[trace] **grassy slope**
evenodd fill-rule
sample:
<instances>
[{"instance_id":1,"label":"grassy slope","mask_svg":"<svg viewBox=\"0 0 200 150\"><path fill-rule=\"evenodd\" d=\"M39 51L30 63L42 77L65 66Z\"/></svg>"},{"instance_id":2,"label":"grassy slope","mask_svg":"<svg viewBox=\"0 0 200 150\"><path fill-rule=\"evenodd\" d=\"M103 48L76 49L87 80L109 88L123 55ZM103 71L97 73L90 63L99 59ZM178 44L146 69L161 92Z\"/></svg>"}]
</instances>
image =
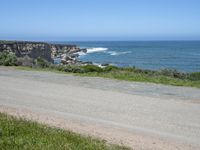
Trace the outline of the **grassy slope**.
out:
<instances>
[{"instance_id":1,"label":"grassy slope","mask_svg":"<svg viewBox=\"0 0 200 150\"><path fill-rule=\"evenodd\" d=\"M161 75L151 75L142 73L130 72L132 71L113 70L115 71L103 72L99 72L79 73L69 73L72 74L82 76L101 77L113 79L123 80L127 81L146 82L161 84L177 86L182 86L195 87L200 88L200 80L194 81L193 81L186 79L181 79L167 76ZM21 67L20 66L15 68L22 70L26 70L45 71L49 71L59 73L67 73L69 72L59 71L55 69L45 68L39 68Z\"/></svg>"},{"instance_id":2,"label":"grassy slope","mask_svg":"<svg viewBox=\"0 0 200 150\"><path fill-rule=\"evenodd\" d=\"M128 74L125 72L119 73L121 72L111 72L107 73L95 73L97 74L92 73L78 74L81 76L96 76L108 78L113 79L123 80L128 81L145 82L160 84L170 85L177 86L182 86L195 87L200 88L200 81L193 81L180 79L176 78L168 77L160 75L156 76L151 76L140 73L128 73Z\"/></svg>"},{"instance_id":3,"label":"grassy slope","mask_svg":"<svg viewBox=\"0 0 200 150\"><path fill-rule=\"evenodd\" d=\"M92 137L86 137L67 131L59 129L49 127L37 123L15 118L2 113L0 113L0 149L5 150L16 150L20 149L21 150L25 149L29 150L33 149L35 150L39 149L46 150L44 149L53 150L57 149L62 150L62 149L73 150L124 150L129 148L127 148L114 145L110 145L106 144L106 142L101 140L90 138Z\"/></svg>"}]
</instances>

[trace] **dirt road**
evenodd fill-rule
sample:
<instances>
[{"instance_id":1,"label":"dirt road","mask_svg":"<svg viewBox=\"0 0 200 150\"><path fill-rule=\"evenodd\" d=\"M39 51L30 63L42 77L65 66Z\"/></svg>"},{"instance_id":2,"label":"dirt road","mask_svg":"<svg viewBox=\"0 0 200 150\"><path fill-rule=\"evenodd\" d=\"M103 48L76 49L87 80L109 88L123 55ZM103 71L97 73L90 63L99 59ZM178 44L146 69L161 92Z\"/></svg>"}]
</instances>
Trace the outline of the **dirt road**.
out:
<instances>
[{"instance_id":1,"label":"dirt road","mask_svg":"<svg viewBox=\"0 0 200 150\"><path fill-rule=\"evenodd\" d=\"M111 80L101 78L83 77L46 72L30 71L22 71L4 67L0 67L0 111L9 113L16 116L20 116L59 127L72 130L76 132L103 138L111 142L118 143L122 143L136 149L200 149L200 89L183 87L177 87L143 83L127 82L123 81Z\"/></svg>"}]
</instances>

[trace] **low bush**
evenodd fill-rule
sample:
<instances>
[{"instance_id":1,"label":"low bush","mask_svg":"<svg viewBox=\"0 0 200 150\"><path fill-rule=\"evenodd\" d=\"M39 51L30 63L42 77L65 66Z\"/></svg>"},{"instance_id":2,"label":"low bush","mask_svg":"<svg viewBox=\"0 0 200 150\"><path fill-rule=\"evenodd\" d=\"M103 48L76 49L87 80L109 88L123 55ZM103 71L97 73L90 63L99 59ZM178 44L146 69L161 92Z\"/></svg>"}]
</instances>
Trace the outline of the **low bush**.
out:
<instances>
[{"instance_id":1,"label":"low bush","mask_svg":"<svg viewBox=\"0 0 200 150\"><path fill-rule=\"evenodd\" d=\"M183 73L173 69L163 69L165 70L161 70L157 72L161 74L160 75L171 77L176 78L182 79L186 79L187 78L187 74L185 73Z\"/></svg>"},{"instance_id":2,"label":"low bush","mask_svg":"<svg viewBox=\"0 0 200 150\"><path fill-rule=\"evenodd\" d=\"M9 66L16 66L17 64L17 56L16 58L15 54L7 52L0 52L0 65Z\"/></svg>"},{"instance_id":3,"label":"low bush","mask_svg":"<svg viewBox=\"0 0 200 150\"><path fill-rule=\"evenodd\" d=\"M194 72L196 73L192 73L188 75L188 79L194 81L200 81L200 72Z\"/></svg>"},{"instance_id":4,"label":"low bush","mask_svg":"<svg viewBox=\"0 0 200 150\"><path fill-rule=\"evenodd\" d=\"M137 73L149 75L154 75L155 77L156 73L156 72L152 70L142 69L135 68L134 72Z\"/></svg>"},{"instance_id":5,"label":"low bush","mask_svg":"<svg viewBox=\"0 0 200 150\"><path fill-rule=\"evenodd\" d=\"M85 65L87 66L82 66L83 69L85 73L92 72L99 72L97 73L103 72L103 69L97 66L93 65Z\"/></svg>"},{"instance_id":6,"label":"low bush","mask_svg":"<svg viewBox=\"0 0 200 150\"><path fill-rule=\"evenodd\" d=\"M118 67L114 66L105 66L107 67L103 68L103 71L106 72L115 71L119 69Z\"/></svg>"},{"instance_id":7,"label":"low bush","mask_svg":"<svg viewBox=\"0 0 200 150\"><path fill-rule=\"evenodd\" d=\"M40 57L38 57L34 62L34 63L36 67L47 68L51 66L51 63Z\"/></svg>"},{"instance_id":8,"label":"low bush","mask_svg":"<svg viewBox=\"0 0 200 150\"><path fill-rule=\"evenodd\" d=\"M34 63L34 60L31 58L27 56L23 57L21 57L17 58L17 65L20 66L25 66L32 67Z\"/></svg>"},{"instance_id":9,"label":"low bush","mask_svg":"<svg viewBox=\"0 0 200 150\"><path fill-rule=\"evenodd\" d=\"M65 72L80 73L84 73L85 71L81 66L71 65L67 65L62 67L64 67L64 69Z\"/></svg>"}]
</instances>

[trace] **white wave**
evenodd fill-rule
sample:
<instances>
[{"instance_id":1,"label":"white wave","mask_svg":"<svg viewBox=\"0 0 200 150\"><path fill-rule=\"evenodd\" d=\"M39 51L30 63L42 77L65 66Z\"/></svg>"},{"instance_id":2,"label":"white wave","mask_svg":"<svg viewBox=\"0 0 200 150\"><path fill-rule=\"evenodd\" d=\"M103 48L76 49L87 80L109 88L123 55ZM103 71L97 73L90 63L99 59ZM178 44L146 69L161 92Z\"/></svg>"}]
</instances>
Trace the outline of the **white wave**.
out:
<instances>
[{"instance_id":1,"label":"white wave","mask_svg":"<svg viewBox=\"0 0 200 150\"><path fill-rule=\"evenodd\" d=\"M80 56L86 55L86 53L81 51L82 52L78 52L76 53Z\"/></svg>"},{"instance_id":2,"label":"white wave","mask_svg":"<svg viewBox=\"0 0 200 150\"><path fill-rule=\"evenodd\" d=\"M132 51L122 52L110 51L108 53L113 56L121 55L126 54L130 54L131 52Z\"/></svg>"},{"instance_id":3,"label":"white wave","mask_svg":"<svg viewBox=\"0 0 200 150\"><path fill-rule=\"evenodd\" d=\"M108 48L104 48L100 47L98 48L87 48L87 53L92 53L99 52L103 52L108 50Z\"/></svg>"}]
</instances>

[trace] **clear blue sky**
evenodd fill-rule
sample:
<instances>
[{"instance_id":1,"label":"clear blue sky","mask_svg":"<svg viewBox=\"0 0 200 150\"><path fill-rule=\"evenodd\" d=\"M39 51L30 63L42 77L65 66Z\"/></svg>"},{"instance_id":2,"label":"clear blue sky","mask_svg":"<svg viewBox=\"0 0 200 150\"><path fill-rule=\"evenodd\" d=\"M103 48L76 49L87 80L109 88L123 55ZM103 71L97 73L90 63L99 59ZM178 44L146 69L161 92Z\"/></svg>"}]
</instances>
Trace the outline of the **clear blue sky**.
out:
<instances>
[{"instance_id":1,"label":"clear blue sky","mask_svg":"<svg viewBox=\"0 0 200 150\"><path fill-rule=\"evenodd\" d=\"M73 40L77 41L82 40L200 40L200 0L0 0L0 39L5 39L12 40L10 39L23 40L60 40L64 41Z\"/></svg>"}]
</instances>

